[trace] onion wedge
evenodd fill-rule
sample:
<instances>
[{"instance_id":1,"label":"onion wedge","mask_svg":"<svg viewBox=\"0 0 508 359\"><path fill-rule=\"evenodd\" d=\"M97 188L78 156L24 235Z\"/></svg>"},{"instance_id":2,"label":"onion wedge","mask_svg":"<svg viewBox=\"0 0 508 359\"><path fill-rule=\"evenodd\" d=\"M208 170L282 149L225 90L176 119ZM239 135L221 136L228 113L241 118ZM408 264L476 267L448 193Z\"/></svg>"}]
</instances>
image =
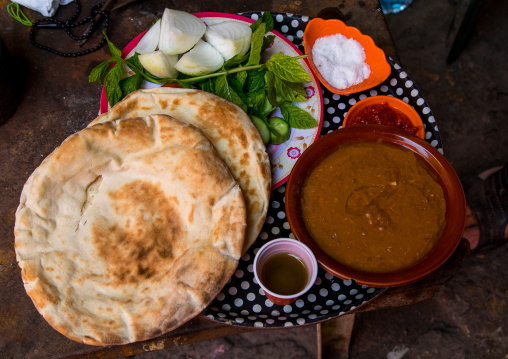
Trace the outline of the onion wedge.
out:
<instances>
[{"instance_id":1,"label":"onion wedge","mask_svg":"<svg viewBox=\"0 0 508 359\"><path fill-rule=\"evenodd\" d=\"M208 26L205 33L205 40L218 50L223 56L226 61L238 54L243 55L249 50L251 42L252 32L250 26L236 21L225 21L220 23Z\"/></svg>"},{"instance_id":2,"label":"onion wedge","mask_svg":"<svg viewBox=\"0 0 508 359\"><path fill-rule=\"evenodd\" d=\"M192 48L202 37L206 30L206 25L198 18L190 13L166 8L161 19L161 26L159 42L159 50L162 50L165 54L170 55L182 54Z\"/></svg>"},{"instance_id":3,"label":"onion wedge","mask_svg":"<svg viewBox=\"0 0 508 359\"><path fill-rule=\"evenodd\" d=\"M175 78L178 76L178 72L175 68L175 65L178 59L178 55L166 55L163 51L158 50L138 55L138 59L141 64L147 71L156 76L163 78Z\"/></svg>"},{"instance_id":4,"label":"onion wedge","mask_svg":"<svg viewBox=\"0 0 508 359\"><path fill-rule=\"evenodd\" d=\"M178 71L188 75L197 76L208 74L214 72L222 67L224 60L222 55L212 46L208 43L202 40L199 40L195 47L181 57L176 64L175 67Z\"/></svg>"},{"instance_id":5,"label":"onion wedge","mask_svg":"<svg viewBox=\"0 0 508 359\"><path fill-rule=\"evenodd\" d=\"M138 43L128 54L125 59L132 57L136 53L141 54L154 51L157 49L159 42L161 22L159 18L152 26L143 36ZM124 64L125 71L128 72L129 70L128 66Z\"/></svg>"},{"instance_id":6,"label":"onion wedge","mask_svg":"<svg viewBox=\"0 0 508 359\"><path fill-rule=\"evenodd\" d=\"M156 50L159 43L160 32L161 26L161 21L157 20L153 25L143 36L133 50L139 54L151 52Z\"/></svg>"}]
</instances>

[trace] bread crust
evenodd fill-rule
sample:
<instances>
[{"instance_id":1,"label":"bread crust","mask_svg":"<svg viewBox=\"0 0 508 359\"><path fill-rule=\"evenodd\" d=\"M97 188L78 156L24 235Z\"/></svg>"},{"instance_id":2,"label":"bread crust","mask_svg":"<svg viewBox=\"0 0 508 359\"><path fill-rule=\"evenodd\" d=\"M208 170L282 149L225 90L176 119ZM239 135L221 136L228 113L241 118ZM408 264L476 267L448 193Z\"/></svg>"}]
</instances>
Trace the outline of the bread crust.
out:
<instances>
[{"instance_id":1,"label":"bread crust","mask_svg":"<svg viewBox=\"0 0 508 359\"><path fill-rule=\"evenodd\" d=\"M186 123L192 124L201 130L211 143L228 166L243 192L247 208L247 238L244 245L243 254L255 242L265 221L268 207L271 189L271 172L269 160L266 149L258 132L245 112L232 103L210 93L200 90L165 87L148 89L141 89L130 94L104 114L95 119L90 125L124 118L142 116L153 114L166 114Z\"/></svg>"},{"instance_id":2,"label":"bread crust","mask_svg":"<svg viewBox=\"0 0 508 359\"><path fill-rule=\"evenodd\" d=\"M242 252L246 226L246 208L240 188L208 140L193 126L164 115L153 115L140 118L125 119L94 125L70 136L42 162L26 182L16 214L15 233L15 249L25 288L37 309L56 330L73 340L94 345L122 344L150 339L176 328L200 313L220 291L234 272Z\"/></svg>"}]
</instances>

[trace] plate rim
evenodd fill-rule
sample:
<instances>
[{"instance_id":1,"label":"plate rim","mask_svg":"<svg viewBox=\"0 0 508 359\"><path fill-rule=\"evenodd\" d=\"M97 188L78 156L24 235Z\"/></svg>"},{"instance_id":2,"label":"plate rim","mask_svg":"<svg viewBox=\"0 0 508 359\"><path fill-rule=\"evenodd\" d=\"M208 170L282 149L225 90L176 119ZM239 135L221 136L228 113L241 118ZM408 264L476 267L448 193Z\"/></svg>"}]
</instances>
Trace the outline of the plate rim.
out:
<instances>
[{"instance_id":1,"label":"plate rim","mask_svg":"<svg viewBox=\"0 0 508 359\"><path fill-rule=\"evenodd\" d=\"M375 289L380 291L370 299L363 303L344 313L333 316L320 320L302 324L296 324L291 327L296 327L312 325L333 319L343 315L356 312L386 292L389 287ZM255 22L255 20L246 16L254 14L260 15L261 12L249 11L237 14L214 12L199 12L193 14L206 14L209 18L211 14L215 17L222 17L235 19L251 23ZM319 126L316 137L313 141L314 142L320 137L325 116L323 93L320 82L316 77L311 68L308 59L302 59L306 62L311 74L318 86L321 108L321 117L319 122ZM204 311L198 315L212 322L228 325L247 328L255 328L253 324L248 322L242 323L231 321L225 321L209 318ZM147 30L145 30L128 43L122 51L122 57L126 56L135 46ZM271 33L276 34L284 41L288 43L297 53L302 53L294 43L288 40L286 36L275 30L272 30ZM392 70L392 75L394 70L398 71L403 71L398 63L386 56ZM284 12L272 12L272 15L280 14L286 17L290 18L294 16L303 18L306 15L295 14ZM437 149L440 144L442 150L442 145L439 134L432 132L438 142L436 145L431 145ZM264 326L255 329L283 329L283 326ZM281 183L276 186L271 188L273 190L282 185L287 181L289 176L279 181ZM104 86L101 95L105 96ZM108 105L106 100L106 113L108 110ZM416 84L412 83L412 86L417 89ZM101 96L101 107L103 103ZM424 141L431 143L428 139Z\"/></svg>"},{"instance_id":2,"label":"plate rim","mask_svg":"<svg viewBox=\"0 0 508 359\"><path fill-rule=\"evenodd\" d=\"M316 321L308 322L287 327L283 326L268 326L256 327L253 325L247 325L247 323L250 324L250 322L245 322L241 323L232 321L231 320L225 321L221 321L216 319L212 319L207 315L204 312L208 307L204 309L201 313L197 316L212 322L234 327L247 328L254 328L257 330L278 330L283 329L298 328L308 326L315 325L326 322L333 319L349 314L354 314L358 312L361 312L363 308L378 298L386 292L391 287L379 287L375 290L379 290L379 292L370 299L362 303L350 310L341 314L322 319Z\"/></svg>"}]
</instances>

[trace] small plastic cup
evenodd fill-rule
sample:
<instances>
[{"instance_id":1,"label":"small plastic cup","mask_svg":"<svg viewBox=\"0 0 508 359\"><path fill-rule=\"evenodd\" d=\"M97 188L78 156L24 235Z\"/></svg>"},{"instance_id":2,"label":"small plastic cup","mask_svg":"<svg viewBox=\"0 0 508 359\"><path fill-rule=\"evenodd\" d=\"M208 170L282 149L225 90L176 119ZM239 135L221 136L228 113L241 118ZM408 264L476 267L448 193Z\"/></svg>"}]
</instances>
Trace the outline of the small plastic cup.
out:
<instances>
[{"instance_id":1,"label":"small plastic cup","mask_svg":"<svg viewBox=\"0 0 508 359\"><path fill-rule=\"evenodd\" d=\"M269 242L262 246L256 254L254 261L254 274L256 280L263 290L267 298L275 304L280 305L285 305L290 304L295 301L298 297L306 293L314 284L317 277L318 267L317 261L311 250L303 243L293 239L287 238L280 238ZM300 292L290 295L282 295L274 292L266 288L260 278L261 276L261 269L268 258L279 253L288 253L300 258L305 265L308 273L306 286Z\"/></svg>"}]
</instances>

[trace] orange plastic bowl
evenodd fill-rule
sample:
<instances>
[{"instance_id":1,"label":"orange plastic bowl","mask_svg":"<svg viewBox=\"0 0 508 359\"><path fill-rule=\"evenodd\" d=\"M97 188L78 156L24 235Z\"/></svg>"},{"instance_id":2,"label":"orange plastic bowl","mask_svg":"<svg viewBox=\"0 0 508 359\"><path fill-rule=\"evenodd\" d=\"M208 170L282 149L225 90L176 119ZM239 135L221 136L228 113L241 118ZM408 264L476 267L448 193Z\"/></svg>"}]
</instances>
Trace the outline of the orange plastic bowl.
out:
<instances>
[{"instance_id":1,"label":"orange plastic bowl","mask_svg":"<svg viewBox=\"0 0 508 359\"><path fill-rule=\"evenodd\" d=\"M363 285L378 287L400 286L420 280L440 267L453 253L461 240L465 223L466 207L464 193L460 182L454 170L441 153L426 142L397 128L380 125L364 125L342 128L324 136L310 146L297 161L290 174L286 189L285 200L285 207L288 220L291 230L295 237L309 247L313 252L321 267L338 277L345 279L353 279ZM412 151L435 176L443 189L446 203L445 227L440 237L434 246L425 257L411 266L387 273L366 272L349 267L336 261L326 254L314 241L305 224L301 209L301 198L302 190L305 180L313 169L325 158L334 152L341 146L366 141L381 141L387 144Z\"/></svg>"},{"instance_id":2,"label":"orange plastic bowl","mask_svg":"<svg viewBox=\"0 0 508 359\"><path fill-rule=\"evenodd\" d=\"M369 106L377 104L386 103L391 107L401 112L406 115L414 126L418 128L418 130L415 135L423 139L425 135L425 130L421 118L413 107L404 101L391 96L372 96L374 97L369 97L362 100L353 105L344 118L343 127L351 126L351 122L358 114L362 110Z\"/></svg>"},{"instance_id":3,"label":"orange plastic bowl","mask_svg":"<svg viewBox=\"0 0 508 359\"><path fill-rule=\"evenodd\" d=\"M310 21L305 30L303 39L305 51L309 56L309 62L312 69L323 85L330 91L337 94L349 94L363 91L378 85L388 78L391 72L391 68L386 59L385 53L378 47L375 44L371 37L363 34L355 27L347 26L344 22L335 19L327 20L316 18ZM366 56L366 61L371 69L371 73L369 77L362 82L345 89L338 89L334 87L324 79L313 62L312 55L312 49L317 39L321 37L338 34L342 34L348 38L352 38L357 41L363 46Z\"/></svg>"}]
</instances>

